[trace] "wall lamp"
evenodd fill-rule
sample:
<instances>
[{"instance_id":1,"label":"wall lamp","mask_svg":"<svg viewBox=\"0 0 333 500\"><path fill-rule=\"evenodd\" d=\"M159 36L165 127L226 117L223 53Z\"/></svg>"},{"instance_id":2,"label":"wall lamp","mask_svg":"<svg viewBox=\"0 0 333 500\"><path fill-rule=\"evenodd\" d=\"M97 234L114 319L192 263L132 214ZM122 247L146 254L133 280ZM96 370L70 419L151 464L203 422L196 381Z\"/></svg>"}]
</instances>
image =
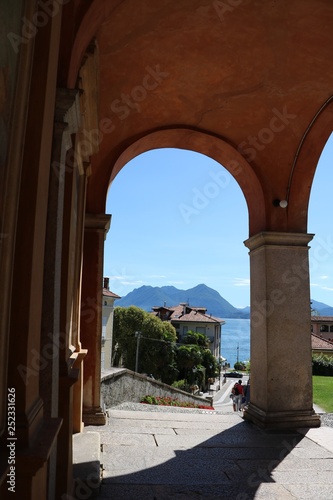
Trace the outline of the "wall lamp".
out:
<instances>
[{"instance_id":1,"label":"wall lamp","mask_svg":"<svg viewBox=\"0 0 333 500\"><path fill-rule=\"evenodd\" d=\"M276 199L274 200L273 201L273 205L277 207L286 208L288 205L288 201L286 200L282 200Z\"/></svg>"}]
</instances>

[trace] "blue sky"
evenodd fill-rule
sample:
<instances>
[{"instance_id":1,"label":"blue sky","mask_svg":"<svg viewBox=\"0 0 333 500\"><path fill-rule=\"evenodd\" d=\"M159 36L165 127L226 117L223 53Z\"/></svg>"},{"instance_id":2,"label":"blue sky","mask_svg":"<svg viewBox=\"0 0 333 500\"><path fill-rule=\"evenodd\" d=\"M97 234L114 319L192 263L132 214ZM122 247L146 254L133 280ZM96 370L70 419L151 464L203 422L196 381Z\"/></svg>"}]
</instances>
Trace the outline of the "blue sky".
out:
<instances>
[{"instance_id":1,"label":"blue sky","mask_svg":"<svg viewBox=\"0 0 333 500\"><path fill-rule=\"evenodd\" d=\"M112 215L111 226L105 243L104 276L110 276L110 290L122 296L143 285L159 286L172 285L181 289L187 289L203 283L216 290L235 307L249 306L249 252L242 242L248 238L248 215L245 199L238 185L231 175L215 161L201 154L177 149L160 149L147 152L135 158L124 167L114 180L109 189L106 212ZM311 193L308 232L317 234L310 245L311 293L313 299L333 306L333 233L331 220L333 140L329 140L322 154Z\"/></svg>"}]
</instances>

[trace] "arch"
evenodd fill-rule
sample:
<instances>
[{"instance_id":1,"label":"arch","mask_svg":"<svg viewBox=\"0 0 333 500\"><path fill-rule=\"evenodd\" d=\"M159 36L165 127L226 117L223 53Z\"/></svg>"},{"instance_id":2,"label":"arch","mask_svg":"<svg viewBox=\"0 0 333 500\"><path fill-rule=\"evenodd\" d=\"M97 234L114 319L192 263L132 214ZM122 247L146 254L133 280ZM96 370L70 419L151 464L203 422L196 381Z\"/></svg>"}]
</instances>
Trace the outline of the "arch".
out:
<instances>
[{"instance_id":1,"label":"arch","mask_svg":"<svg viewBox=\"0 0 333 500\"><path fill-rule=\"evenodd\" d=\"M307 232L308 208L312 183L320 156L333 130L333 96L330 96L326 101L319 109L303 135L297 152L295 156L294 163L291 170L290 179L287 196L288 200L289 226L289 231Z\"/></svg>"},{"instance_id":2,"label":"arch","mask_svg":"<svg viewBox=\"0 0 333 500\"><path fill-rule=\"evenodd\" d=\"M239 152L232 146L223 140L215 136L201 132L184 128L171 129L156 131L142 137L131 144L121 153L115 163L110 180L110 184L119 171L132 159L140 154L149 150L169 147L190 150L203 154L213 159L219 163L233 176L239 185L243 193L246 200L249 212L249 232L250 236L265 229L265 207L263 191L259 181L249 164Z\"/></svg>"}]
</instances>

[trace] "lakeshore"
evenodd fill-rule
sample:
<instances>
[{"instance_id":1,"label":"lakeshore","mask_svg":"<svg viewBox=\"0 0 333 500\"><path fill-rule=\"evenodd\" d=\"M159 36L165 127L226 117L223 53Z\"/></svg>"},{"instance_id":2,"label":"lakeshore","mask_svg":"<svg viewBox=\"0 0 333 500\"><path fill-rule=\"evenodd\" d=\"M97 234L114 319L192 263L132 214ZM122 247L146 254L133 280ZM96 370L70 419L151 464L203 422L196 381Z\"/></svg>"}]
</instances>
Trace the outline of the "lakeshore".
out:
<instances>
[{"instance_id":1,"label":"lakeshore","mask_svg":"<svg viewBox=\"0 0 333 500\"><path fill-rule=\"evenodd\" d=\"M237 360L242 361L246 361L250 360L250 319L224 318L225 323L222 327L221 340L221 356L226 359L232 369Z\"/></svg>"}]
</instances>

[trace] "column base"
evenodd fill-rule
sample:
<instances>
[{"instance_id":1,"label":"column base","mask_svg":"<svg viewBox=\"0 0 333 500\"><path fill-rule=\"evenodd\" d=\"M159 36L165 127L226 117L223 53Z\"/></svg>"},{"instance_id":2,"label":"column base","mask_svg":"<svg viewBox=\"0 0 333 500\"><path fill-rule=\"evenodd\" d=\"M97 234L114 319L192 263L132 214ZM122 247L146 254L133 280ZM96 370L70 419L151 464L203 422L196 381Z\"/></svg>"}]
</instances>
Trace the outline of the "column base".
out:
<instances>
[{"instance_id":1,"label":"column base","mask_svg":"<svg viewBox=\"0 0 333 500\"><path fill-rule=\"evenodd\" d=\"M90 425L106 425L106 414L103 412L101 407L95 407L93 408L83 408L83 422L85 426Z\"/></svg>"},{"instance_id":2,"label":"column base","mask_svg":"<svg viewBox=\"0 0 333 500\"><path fill-rule=\"evenodd\" d=\"M243 419L249 420L261 428L268 429L295 429L304 427L311 428L320 427L321 423L319 415L314 412L314 410L293 410L277 412L267 412L250 403L249 407L244 412Z\"/></svg>"}]
</instances>

